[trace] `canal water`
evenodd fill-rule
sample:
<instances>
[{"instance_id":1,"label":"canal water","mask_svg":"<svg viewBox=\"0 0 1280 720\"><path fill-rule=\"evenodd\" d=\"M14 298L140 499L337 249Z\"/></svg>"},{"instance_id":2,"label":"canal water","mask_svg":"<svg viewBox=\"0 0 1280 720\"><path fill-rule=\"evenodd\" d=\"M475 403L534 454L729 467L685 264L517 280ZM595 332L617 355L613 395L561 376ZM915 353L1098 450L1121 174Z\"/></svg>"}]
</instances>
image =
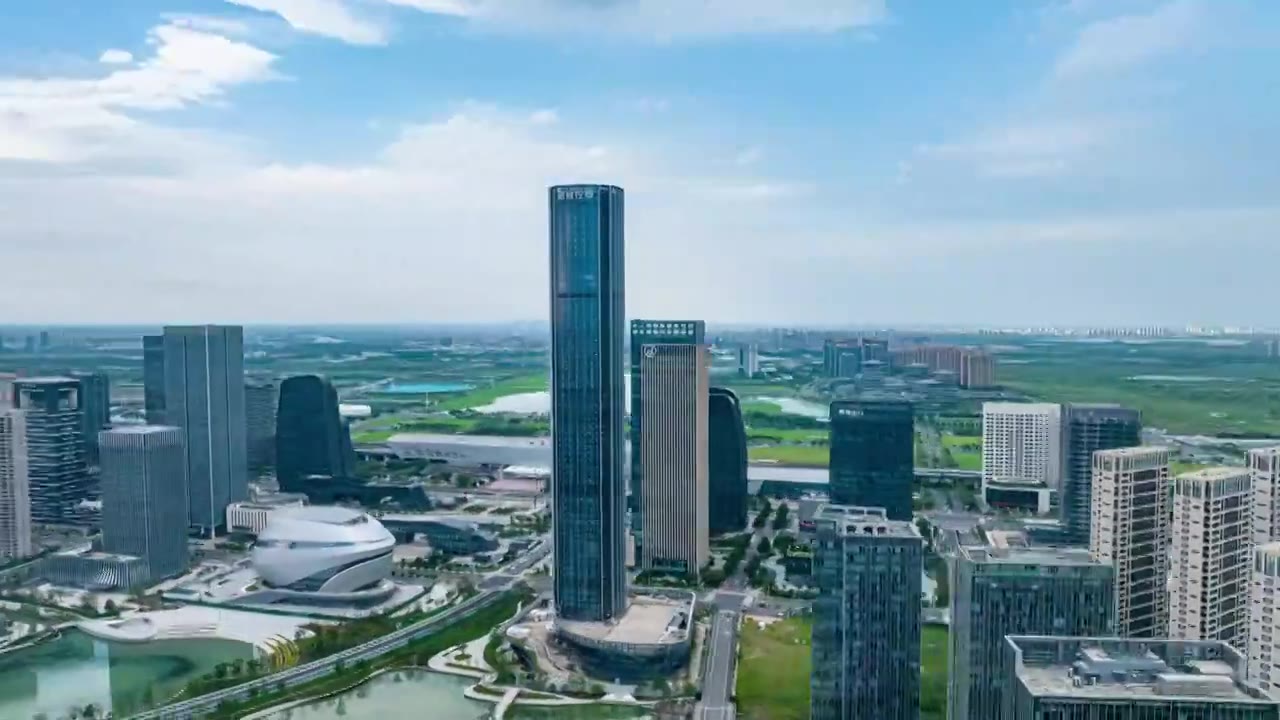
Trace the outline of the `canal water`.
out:
<instances>
[{"instance_id":1,"label":"canal water","mask_svg":"<svg viewBox=\"0 0 1280 720\"><path fill-rule=\"evenodd\" d=\"M398 720L402 718L430 718L434 720L476 720L489 717L492 704L466 699L463 690L475 681L465 678L419 670L404 670L385 673L353 690L338 696L283 710L270 716L269 720L335 720L339 718L387 720Z\"/></svg>"},{"instance_id":2,"label":"canal water","mask_svg":"<svg viewBox=\"0 0 1280 720\"><path fill-rule=\"evenodd\" d=\"M0 719L27 720L41 713L52 720L66 716L72 707L83 709L89 703L120 718L166 699L183 688L187 682L210 672L219 664L253 658L253 648L249 644L223 639L165 640L142 643L117 643L98 640L76 630L67 630L57 639L28 648L0 654Z\"/></svg>"}]
</instances>

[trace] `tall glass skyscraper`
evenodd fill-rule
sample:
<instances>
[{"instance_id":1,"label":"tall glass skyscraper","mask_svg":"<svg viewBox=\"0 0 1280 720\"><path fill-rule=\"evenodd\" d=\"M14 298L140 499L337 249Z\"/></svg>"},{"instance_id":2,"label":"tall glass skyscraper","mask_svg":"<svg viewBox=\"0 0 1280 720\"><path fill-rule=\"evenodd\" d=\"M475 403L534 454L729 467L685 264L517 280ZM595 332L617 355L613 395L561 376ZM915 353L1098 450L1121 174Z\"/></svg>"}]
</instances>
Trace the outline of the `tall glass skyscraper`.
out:
<instances>
[{"instance_id":1,"label":"tall glass skyscraper","mask_svg":"<svg viewBox=\"0 0 1280 720\"><path fill-rule=\"evenodd\" d=\"M144 405L146 421L151 424L160 424L164 421L165 397L165 370L164 339L163 335L149 335L143 337L143 365Z\"/></svg>"},{"instance_id":2,"label":"tall glass skyscraper","mask_svg":"<svg viewBox=\"0 0 1280 720\"><path fill-rule=\"evenodd\" d=\"M911 520L914 461L913 406L908 402L885 400L834 401L830 407L831 429L830 458L830 494L832 503L859 506L884 508L890 520Z\"/></svg>"},{"instance_id":3,"label":"tall glass skyscraper","mask_svg":"<svg viewBox=\"0 0 1280 720\"><path fill-rule=\"evenodd\" d=\"M712 535L740 531L746 527L748 487L747 478L748 455L745 428L738 398L732 391L726 388L712 387L709 392L708 451L709 497L709 531Z\"/></svg>"},{"instance_id":4,"label":"tall glass skyscraper","mask_svg":"<svg viewBox=\"0 0 1280 720\"><path fill-rule=\"evenodd\" d=\"M554 597L559 617L568 620L604 621L622 616L626 606L625 535L626 484L624 418L624 288L623 189L605 185L568 185L549 188L550 242L551 377L553 466L552 488L554 559Z\"/></svg>"},{"instance_id":5,"label":"tall glass skyscraper","mask_svg":"<svg viewBox=\"0 0 1280 720\"><path fill-rule=\"evenodd\" d=\"M89 496L89 479L84 459L83 424L79 393L79 381L68 377L49 377L45 378L21 378L15 382L15 407L26 411L28 454L30 513L33 522L54 524L75 522L75 507Z\"/></svg>"},{"instance_id":6,"label":"tall glass skyscraper","mask_svg":"<svg viewBox=\"0 0 1280 720\"><path fill-rule=\"evenodd\" d=\"M1092 504L1093 452L1103 450L1139 446L1141 442L1141 417L1139 411L1115 405L1101 404L1068 404L1063 407L1061 419L1063 438L1061 445L1064 466L1061 475L1060 510L1062 525L1069 543L1087 545L1090 539Z\"/></svg>"},{"instance_id":7,"label":"tall glass skyscraper","mask_svg":"<svg viewBox=\"0 0 1280 720\"><path fill-rule=\"evenodd\" d=\"M305 492L304 478L309 475L324 475L336 478L354 477L354 459L349 443L343 440L349 431L340 417L336 390L328 379L313 375L289 377L281 383L279 405L275 432L277 475L281 490L291 492Z\"/></svg>"},{"instance_id":8,"label":"tall glass skyscraper","mask_svg":"<svg viewBox=\"0 0 1280 720\"><path fill-rule=\"evenodd\" d=\"M81 409L83 439L85 446L86 462L91 465L98 465L98 433L110 427L110 378L105 372L74 372L70 375L80 383L79 394Z\"/></svg>"},{"instance_id":9,"label":"tall glass skyscraper","mask_svg":"<svg viewBox=\"0 0 1280 720\"><path fill-rule=\"evenodd\" d=\"M183 449L183 433L179 428L147 425L133 425L102 432L100 437L102 480L102 547L107 552L143 558L151 582L182 573L188 566L187 540L187 499L186 466Z\"/></svg>"},{"instance_id":10,"label":"tall glass skyscraper","mask_svg":"<svg viewBox=\"0 0 1280 720\"><path fill-rule=\"evenodd\" d=\"M238 326L170 326L164 328L165 423L183 429L188 470L189 525L211 532L225 524L225 509L229 503L247 499L247 457L245 415L245 388L243 366L243 329Z\"/></svg>"}]
</instances>

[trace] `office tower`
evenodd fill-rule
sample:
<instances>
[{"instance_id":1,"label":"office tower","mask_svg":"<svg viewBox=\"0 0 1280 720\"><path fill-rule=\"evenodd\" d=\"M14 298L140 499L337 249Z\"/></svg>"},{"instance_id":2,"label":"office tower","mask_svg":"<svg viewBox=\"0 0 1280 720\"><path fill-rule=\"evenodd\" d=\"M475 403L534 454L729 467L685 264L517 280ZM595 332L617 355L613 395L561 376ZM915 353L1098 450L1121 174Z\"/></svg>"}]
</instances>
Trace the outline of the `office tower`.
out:
<instances>
[{"instance_id":1,"label":"office tower","mask_svg":"<svg viewBox=\"0 0 1280 720\"><path fill-rule=\"evenodd\" d=\"M811 698L812 720L917 720L919 713L922 541L913 523L887 519L882 508L822 507L815 516L816 543L813 563L818 594L813 603Z\"/></svg>"},{"instance_id":2,"label":"office tower","mask_svg":"<svg viewBox=\"0 0 1280 720\"><path fill-rule=\"evenodd\" d=\"M26 411L31 514L32 522L56 524L73 522L75 505L87 498L89 481L85 464L78 381L65 377L21 378L15 384L15 407Z\"/></svg>"},{"instance_id":3,"label":"office tower","mask_svg":"<svg viewBox=\"0 0 1280 720\"><path fill-rule=\"evenodd\" d=\"M738 355L738 375L748 378L754 378L759 372L759 359L758 346L753 343L739 345Z\"/></svg>"},{"instance_id":4,"label":"office tower","mask_svg":"<svg viewBox=\"0 0 1280 720\"><path fill-rule=\"evenodd\" d=\"M860 371L863 358L861 346L857 340L839 339L825 339L824 344L824 371L826 376L834 378L854 378Z\"/></svg>"},{"instance_id":5,"label":"office tower","mask_svg":"<svg viewBox=\"0 0 1280 720\"><path fill-rule=\"evenodd\" d=\"M17 379L17 375L12 373L0 373L0 409L5 409L14 407L14 385Z\"/></svg>"},{"instance_id":6,"label":"office tower","mask_svg":"<svg viewBox=\"0 0 1280 720\"><path fill-rule=\"evenodd\" d=\"M74 372L69 375L79 382L79 394L82 418L82 434L85 445L85 461L92 466L98 464L98 433L110 427L110 378L105 372Z\"/></svg>"},{"instance_id":7,"label":"office tower","mask_svg":"<svg viewBox=\"0 0 1280 720\"><path fill-rule=\"evenodd\" d=\"M1248 676L1250 681L1274 699L1280 699L1280 542L1267 542L1256 546L1252 558L1252 571L1250 589L1250 627L1248 649Z\"/></svg>"},{"instance_id":8,"label":"office tower","mask_svg":"<svg viewBox=\"0 0 1280 720\"><path fill-rule=\"evenodd\" d=\"M987 389L995 386L995 357L989 354L973 351L964 351L960 358L960 364L958 376L959 385L963 388L970 389Z\"/></svg>"},{"instance_id":9,"label":"office tower","mask_svg":"<svg viewBox=\"0 0 1280 720\"><path fill-rule=\"evenodd\" d=\"M644 388L641 398L645 418L638 452L643 458L644 476L641 484L642 538L641 569L696 574L709 558L708 503L708 392L709 355L705 345L671 344L644 344L639 376Z\"/></svg>"},{"instance_id":10,"label":"office tower","mask_svg":"<svg viewBox=\"0 0 1280 720\"><path fill-rule=\"evenodd\" d=\"M1175 639L1224 641L1241 650L1246 648L1249 626L1248 608L1252 539L1250 473L1245 468L1210 468L1177 476L1174 481L1169 578L1168 582L1170 622L1168 635Z\"/></svg>"},{"instance_id":11,"label":"office tower","mask_svg":"<svg viewBox=\"0 0 1280 720\"><path fill-rule=\"evenodd\" d=\"M1115 574L1115 633L1122 637L1162 637L1168 635L1168 561L1171 539L1171 491L1168 448L1159 447L1136 447L1099 451L1094 454L1090 548L1092 558L1113 567Z\"/></svg>"},{"instance_id":12,"label":"office tower","mask_svg":"<svg viewBox=\"0 0 1280 720\"><path fill-rule=\"evenodd\" d=\"M0 408L0 559L9 560L26 557L32 554L30 489L27 428L24 411Z\"/></svg>"},{"instance_id":13,"label":"office tower","mask_svg":"<svg viewBox=\"0 0 1280 720\"><path fill-rule=\"evenodd\" d=\"M708 412L709 531L712 535L740 531L746 527L748 493L747 474L748 458L745 428L738 398L732 391L726 388L713 387L709 389Z\"/></svg>"},{"instance_id":14,"label":"office tower","mask_svg":"<svg viewBox=\"0 0 1280 720\"><path fill-rule=\"evenodd\" d=\"M1114 405L1068 404L1063 406L1061 423L1063 432L1061 449L1063 460L1059 498L1061 520L1068 542L1084 545L1089 542L1092 507L1091 500L1093 453L1102 450L1137 446L1141 444L1141 417L1138 411Z\"/></svg>"},{"instance_id":15,"label":"office tower","mask_svg":"<svg viewBox=\"0 0 1280 720\"><path fill-rule=\"evenodd\" d=\"M47 352L51 346L50 336L48 331L40 331L39 336L39 348L40 352Z\"/></svg>"},{"instance_id":16,"label":"office tower","mask_svg":"<svg viewBox=\"0 0 1280 720\"><path fill-rule=\"evenodd\" d=\"M832 503L885 508L890 520L910 520L912 516L912 486L914 478L913 452L914 446L912 405L901 401L858 400L833 402L830 409L831 427L830 458L830 495Z\"/></svg>"},{"instance_id":17,"label":"office tower","mask_svg":"<svg viewBox=\"0 0 1280 720\"><path fill-rule=\"evenodd\" d=\"M302 492L305 488L304 478L313 475L323 475L338 478L354 478L354 459L349 443L343 443L348 431L339 414L337 393L330 380L314 375L289 377L280 384L278 414L275 432L277 476L281 490L288 492Z\"/></svg>"},{"instance_id":18,"label":"office tower","mask_svg":"<svg viewBox=\"0 0 1280 720\"><path fill-rule=\"evenodd\" d=\"M261 472L273 468L276 451L276 430L279 389L275 380L249 380L245 386L245 413L247 456L248 466L252 471Z\"/></svg>"},{"instance_id":19,"label":"office tower","mask_svg":"<svg viewBox=\"0 0 1280 720\"><path fill-rule=\"evenodd\" d=\"M1042 483L1053 489L1058 489L1062 459L1060 445L1061 440L1060 405L1047 403L1023 403L989 402L983 404L982 479L984 489L989 483Z\"/></svg>"},{"instance_id":20,"label":"office tower","mask_svg":"<svg viewBox=\"0 0 1280 720\"><path fill-rule=\"evenodd\" d=\"M1093 561L1084 549L960 547L951 574L951 629L949 639L949 671L948 718L998 718L1007 686L1004 674L1004 636L1015 634L1072 635L1113 634L1113 572L1109 566Z\"/></svg>"},{"instance_id":21,"label":"office tower","mask_svg":"<svg viewBox=\"0 0 1280 720\"><path fill-rule=\"evenodd\" d=\"M238 326L168 326L164 328L165 423L183 429L187 467L189 511L188 524L213 534L225 521L225 508L229 503L247 499L247 471L243 358L243 329Z\"/></svg>"},{"instance_id":22,"label":"office tower","mask_svg":"<svg viewBox=\"0 0 1280 720\"><path fill-rule=\"evenodd\" d=\"M1248 450L1247 463L1251 473L1253 493L1252 508L1252 536L1255 545L1261 545L1280 539L1280 447L1268 447Z\"/></svg>"},{"instance_id":23,"label":"office tower","mask_svg":"<svg viewBox=\"0 0 1280 720\"><path fill-rule=\"evenodd\" d=\"M164 420L165 398L165 344L163 335L149 335L143 337L143 361L144 405L146 421L151 424L162 424Z\"/></svg>"},{"instance_id":24,"label":"office tower","mask_svg":"<svg viewBox=\"0 0 1280 720\"><path fill-rule=\"evenodd\" d=\"M34 354L36 351L36 337L32 335L25 336L24 347L24 352L27 354Z\"/></svg>"},{"instance_id":25,"label":"office tower","mask_svg":"<svg viewBox=\"0 0 1280 720\"><path fill-rule=\"evenodd\" d=\"M549 188L551 311L551 417L553 454L552 513L554 520L553 590L558 616L568 620L602 621L620 617L626 609L625 532L626 492L624 418L624 195L621 188L599 185L570 185Z\"/></svg>"},{"instance_id":26,"label":"office tower","mask_svg":"<svg viewBox=\"0 0 1280 720\"><path fill-rule=\"evenodd\" d=\"M1277 720L1280 716L1280 703L1270 699L1246 677L1246 656L1220 641L1182 641L1174 639L1128 639L1113 637L1043 637L1014 635L1005 640L1007 695L1001 720Z\"/></svg>"},{"instance_id":27,"label":"office tower","mask_svg":"<svg viewBox=\"0 0 1280 720\"><path fill-rule=\"evenodd\" d=\"M677 344L700 345L705 344L705 322L689 320L652 320L634 319L630 325L630 392L631 396L630 413L630 479L628 508L632 514L632 530L642 533L643 527L641 500L643 477L643 458L639 450L645 409L642 402L643 392L643 380L640 370L642 360L641 349L645 344Z\"/></svg>"},{"instance_id":28,"label":"office tower","mask_svg":"<svg viewBox=\"0 0 1280 720\"><path fill-rule=\"evenodd\" d=\"M102 487L102 548L107 553L135 556L142 559L151 582L182 573L188 568L187 542L188 510L185 454L183 450L184 434L180 428L166 426L132 425L102 432L100 436Z\"/></svg>"}]
</instances>

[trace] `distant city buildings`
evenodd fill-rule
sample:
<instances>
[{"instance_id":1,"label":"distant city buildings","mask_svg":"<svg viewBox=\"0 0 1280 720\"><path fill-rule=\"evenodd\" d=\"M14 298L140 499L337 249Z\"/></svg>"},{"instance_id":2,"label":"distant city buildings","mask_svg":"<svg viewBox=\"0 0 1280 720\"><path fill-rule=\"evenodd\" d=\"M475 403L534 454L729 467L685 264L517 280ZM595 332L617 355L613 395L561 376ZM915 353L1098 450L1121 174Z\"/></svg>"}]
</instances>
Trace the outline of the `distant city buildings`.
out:
<instances>
[{"instance_id":1,"label":"distant city buildings","mask_svg":"<svg viewBox=\"0 0 1280 720\"><path fill-rule=\"evenodd\" d=\"M1258 546L1280 539L1280 447L1250 449L1247 454L1247 464L1252 476L1252 533L1253 543Z\"/></svg>"},{"instance_id":2,"label":"distant city buildings","mask_svg":"<svg viewBox=\"0 0 1280 720\"><path fill-rule=\"evenodd\" d=\"M906 402L882 400L833 401L830 408L830 497L833 503L884 508L890 520L910 520L912 515L912 486L914 479L914 420L912 404Z\"/></svg>"},{"instance_id":3,"label":"distant city buildings","mask_svg":"<svg viewBox=\"0 0 1280 720\"><path fill-rule=\"evenodd\" d=\"M1111 637L1045 637L1011 636L1006 639L1007 695L1001 720L1184 720L1198 719L1235 720L1276 720L1280 715L1280 705L1247 680L1245 655L1219 640L1202 642L1159 639L1126 639Z\"/></svg>"},{"instance_id":4,"label":"distant city buildings","mask_svg":"<svg viewBox=\"0 0 1280 720\"><path fill-rule=\"evenodd\" d=\"M69 375L79 383L79 395L82 420L82 433L85 446L85 461L92 466L98 464L98 435L100 431L110 428L111 423L110 414L111 401L110 390L110 377L104 372L74 372Z\"/></svg>"},{"instance_id":5,"label":"distant city buildings","mask_svg":"<svg viewBox=\"0 0 1280 720\"><path fill-rule=\"evenodd\" d=\"M738 374L743 377L748 378L754 378L759 372L759 354L758 345L751 343L739 345L738 352Z\"/></svg>"},{"instance_id":6,"label":"distant city buildings","mask_svg":"<svg viewBox=\"0 0 1280 720\"><path fill-rule=\"evenodd\" d=\"M0 372L0 410L14 407L14 384L18 377L12 373Z\"/></svg>"},{"instance_id":7,"label":"distant city buildings","mask_svg":"<svg viewBox=\"0 0 1280 720\"><path fill-rule=\"evenodd\" d=\"M1160 447L1137 447L1098 451L1094 455L1090 552L1093 558L1115 568L1115 633L1122 637L1163 637L1169 634L1169 614L1167 585L1171 544L1171 491L1168 448Z\"/></svg>"},{"instance_id":8,"label":"distant city buildings","mask_svg":"<svg viewBox=\"0 0 1280 720\"><path fill-rule=\"evenodd\" d=\"M889 364L890 354L888 348L888 339L863 337L851 339L833 339L829 338L824 341L824 375L834 378L855 378L862 372L866 363Z\"/></svg>"},{"instance_id":9,"label":"distant city buildings","mask_svg":"<svg viewBox=\"0 0 1280 720\"><path fill-rule=\"evenodd\" d=\"M245 392L246 453L248 465L251 471L259 473L273 468L275 464L277 411L280 386L272 379L254 379L246 382Z\"/></svg>"},{"instance_id":10,"label":"distant city buildings","mask_svg":"<svg viewBox=\"0 0 1280 720\"><path fill-rule=\"evenodd\" d=\"M886 519L883 509L825 506L815 515L814 576L819 593L813 603L811 701L812 720L919 720L922 540L913 523Z\"/></svg>"},{"instance_id":11,"label":"distant city buildings","mask_svg":"<svg viewBox=\"0 0 1280 720\"><path fill-rule=\"evenodd\" d=\"M107 553L140 557L143 562L150 582L182 573L188 568L187 540L187 503L186 460L183 450L184 434L178 427L132 425L102 432L100 436L102 485L102 548Z\"/></svg>"},{"instance_id":12,"label":"distant city buildings","mask_svg":"<svg viewBox=\"0 0 1280 720\"><path fill-rule=\"evenodd\" d=\"M963 388L976 390L994 388L996 381L995 375L996 361L994 356L980 349L941 345L920 345L894 350L891 355L892 364L897 367L916 365L925 367L929 373L938 373L942 376L954 378L954 382Z\"/></svg>"},{"instance_id":13,"label":"distant city buildings","mask_svg":"<svg viewBox=\"0 0 1280 720\"><path fill-rule=\"evenodd\" d=\"M1280 699L1280 542L1267 542L1256 547L1252 559L1252 574L1250 588L1250 621L1248 651L1248 676L1250 681L1274 699Z\"/></svg>"},{"instance_id":14,"label":"distant city buildings","mask_svg":"<svg viewBox=\"0 0 1280 720\"><path fill-rule=\"evenodd\" d=\"M1178 475L1174 480L1170 562L1168 584L1170 609L1169 636L1176 639L1223 641L1242 651L1247 648L1249 625L1249 592L1252 540L1250 472L1243 468L1210 468Z\"/></svg>"},{"instance_id":15,"label":"distant city buildings","mask_svg":"<svg viewBox=\"0 0 1280 720\"><path fill-rule=\"evenodd\" d=\"M42 378L20 378L15 383L15 407L25 411L30 485L31 520L36 523L67 524L76 522L75 507L89 495L89 480L84 458L83 428L79 400L79 381L66 377L46 377Z\"/></svg>"},{"instance_id":16,"label":"distant city buildings","mask_svg":"<svg viewBox=\"0 0 1280 720\"><path fill-rule=\"evenodd\" d=\"M602 185L568 185L549 188L550 241L551 413L553 456L552 510L553 518L553 592L558 618L571 621L606 621L623 616L626 606L625 531L626 489L624 415L624 196L622 188Z\"/></svg>"},{"instance_id":17,"label":"distant city buildings","mask_svg":"<svg viewBox=\"0 0 1280 720\"><path fill-rule=\"evenodd\" d=\"M709 355L706 345L676 344L643 344L639 378L643 388L641 399L645 419L640 438L639 453L643 460L640 507L643 519L640 568L689 575L698 573L709 557L708 421Z\"/></svg>"},{"instance_id":18,"label":"distant city buildings","mask_svg":"<svg viewBox=\"0 0 1280 720\"><path fill-rule=\"evenodd\" d=\"M709 389L708 406L709 533L713 535L739 531L747 526L748 489L747 480L748 455L745 428L738 397L728 388L713 387Z\"/></svg>"},{"instance_id":19,"label":"distant city buildings","mask_svg":"<svg viewBox=\"0 0 1280 720\"><path fill-rule=\"evenodd\" d=\"M0 407L0 559L9 560L26 557L32 554L30 486L27 431L24 411Z\"/></svg>"},{"instance_id":20,"label":"distant city buildings","mask_svg":"<svg viewBox=\"0 0 1280 720\"><path fill-rule=\"evenodd\" d=\"M328 379L313 375L287 377L280 385L278 415L275 432L277 479L282 492L305 492L307 476L320 475L341 478L355 477L354 458L348 439L349 430L340 415L336 390Z\"/></svg>"},{"instance_id":21,"label":"distant city buildings","mask_svg":"<svg viewBox=\"0 0 1280 720\"><path fill-rule=\"evenodd\" d=\"M224 523L226 505L247 498L247 461L243 356L243 329L238 326L168 326L164 328L165 423L183 429L188 470L189 524L211 534Z\"/></svg>"},{"instance_id":22,"label":"distant city buildings","mask_svg":"<svg viewBox=\"0 0 1280 720\"><path fill-rule=\"evenodd\" d=\"M705 345L705 322L698 320L656 320L632 319L630 326L630 429L630 479L628 508L632 515L632 530L643 535L642 484L644 480L643 457L639 450L644 422L645 408L643 403L644 381L641 371L643 346L653 344L674 344Z\"/></svg>"},{"instance_id":23,"label":"distant city buildings","mask_svg":"<svg viewBox=\"0 0 1280 720\"><path fill-rule=\"evenodd\" d=\"M165 395L165 350L164 335L149 335L143 337L143 371L145 420L150 424L156 425L164 423Z\"/></svg>"},{"instance_id":24,"label":"distant city buildings","mask_svg":"<svg viewBox=\"0 0 1280 720\"><path fill-rule=\"evenodd\" d=\"M950 687L948 694L948 718L999 718L1008 686L1004 671L1005 636L1023 634L1089 635L1113 633L1113 572L1110 566L1094 561L1086 550L1078 549L961 547L954 561L949 644Z\"/></svg>"},{"instance_id":25,"label":"distant city buildings","mask_svg":"<svg viewBox=\"0 0 1280 720\"><path fill-rule=\"evenodd\" d=\"M1138 411L1116 405L1065 404L1061 414L1063 466L1059 502L1062 524L1067 540L1076 544L1085 545L1089 542L1092 507L1091 499L1093 464L1093 453L1099 450L1139 446L1141 442L1141 417Z\"/></svg>"}]
</instances>

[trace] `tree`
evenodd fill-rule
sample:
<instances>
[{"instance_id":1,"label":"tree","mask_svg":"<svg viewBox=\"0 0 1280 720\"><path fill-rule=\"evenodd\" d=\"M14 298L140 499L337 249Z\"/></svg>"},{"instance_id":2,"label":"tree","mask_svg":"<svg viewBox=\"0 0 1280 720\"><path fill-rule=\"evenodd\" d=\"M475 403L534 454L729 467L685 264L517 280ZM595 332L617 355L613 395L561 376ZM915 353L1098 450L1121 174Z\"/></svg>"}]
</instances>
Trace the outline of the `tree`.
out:
<instances>
[{"instance_id":1,"label":"tree","mask_svg":"<svg viewBox=\"0 0 1280 720\"><path fill-rule=\"evenodd\" d=\"M772 545L768 537L762 537L757 547L757 552L763 556L768 556L772 554Z\"/></svg>"},{"instance_id":2,"label":"tree","mask_svg":"<svg viewBox=\"0 0 1280 720\"><path fill-rule=\"evenodd\" d=\"M244 669L244 659L237 658L231 665L231 675L236 676L241 675Z\"/></svg>"},{"instance_id":3,"label":"tree","mask_svg":"<svg viewBox=\"0 0 1280 720\"><path fill-rule=\"evenodd\" d=\"M108 599L104 605L104 611L109 614L114 614L118 612L117 606L113 599Z\"/></svg>"},{"instance_id":4,"label":"tree","mask_svg":"<svg viewBox=\"0 0 1280 720\"><path fill-rule=\"evenodd\" d=\"M788 526L788 520L789 506L784 503L780 503L774 516L772 525L774 530L785 530Z\"/></svg>"},{"instance_id":5,"label":"tree","mask_svg":"<svg viewBox=\"0 0 1280 720\"><path fill-rule=\"evenodd\" d=\"M220 663L215 666L214 670L215 678L219 680L226 678L229 668L228 663Z\"/></svg>"}]
</instances>

